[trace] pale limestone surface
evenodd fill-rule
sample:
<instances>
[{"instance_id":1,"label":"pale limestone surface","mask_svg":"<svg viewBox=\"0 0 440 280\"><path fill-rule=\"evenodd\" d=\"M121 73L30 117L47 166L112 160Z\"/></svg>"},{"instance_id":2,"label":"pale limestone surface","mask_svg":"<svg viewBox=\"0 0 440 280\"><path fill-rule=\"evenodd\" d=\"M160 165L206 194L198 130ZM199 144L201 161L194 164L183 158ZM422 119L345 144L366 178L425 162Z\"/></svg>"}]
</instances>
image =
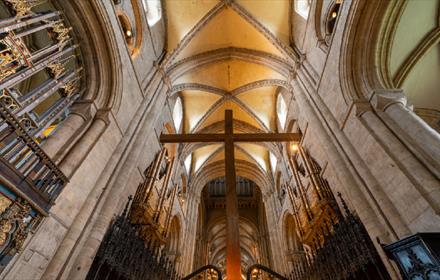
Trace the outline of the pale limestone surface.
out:
<instances>
[{"instance_id":1,"label":"pale limestone surface","mask_svg":"<svg viewBox=\"0 0 440 280\"><path fill-rule=\"evenodd\" d=\"M345 82L341 69L350 68L342 59L345 54L342 46L349 40L346 25L356 8L353 1L344 6L339 16L337 28L327 47L318 36L326 29L294 14L292 21L294 42L304 56L290 82L293 90L290 94L288 123L293 119L304 134L303 144L321 166L325 166L324 175L334 192L341 192L363 221L372 239L379 237L382 242L388 243L417 232L440 231L440 184L438 174L440 144L437 133L416 118L408 108L401 104L394 104L382 111L372 97L375 83L368 92L358 84L358 100L348 100ZM114 34L114 52L121 62L117 67L122 71L119 107L110 109L104 120L95 118L71 149L60 165L69 174L70 182L59 197L49 215L28 239L23 252L16 256L1 276L6 279L84 279L110 221L124 206L127 196L134 193L139 182L143 180L143 173L160 148L158 136L164 129L164 124L171 121L170 111L171 107L167 100L168 84L163 80L161 71L153 65L161 57L165 39L165 24L163 20L150 29L144 21L143 47L133 62L125 44L111 1L104 1L99 5L105 13L106 23ZM283 218L285 213L293 211L288 197L281 204L276 192L268 190L263 193L268 230L271 265L276 271L289 273L288 259L285 247ZM200 194L191 189L187 194L184 210L176 200L172 213L180 217L184 243L180 247L180 272L185 275L195 269L195 254L197 243L197 222ZM287 150L283 148L282 178L289 182L290 174L287 167ZM184 168L179 163L172 181L177 183ZM330 1L322 1L324 15ZM72 128L80 125L77 119L71 122ZM51 153L62 145L56 142ZM70 137L71 133L67 131L60 136ZM310 14L317 8L314 0ZM359 26L369 24L360 22ZM321 30L314 30L317 25ZM55 136L62 141L63 137Z\"/></svg>"}]
</instances>

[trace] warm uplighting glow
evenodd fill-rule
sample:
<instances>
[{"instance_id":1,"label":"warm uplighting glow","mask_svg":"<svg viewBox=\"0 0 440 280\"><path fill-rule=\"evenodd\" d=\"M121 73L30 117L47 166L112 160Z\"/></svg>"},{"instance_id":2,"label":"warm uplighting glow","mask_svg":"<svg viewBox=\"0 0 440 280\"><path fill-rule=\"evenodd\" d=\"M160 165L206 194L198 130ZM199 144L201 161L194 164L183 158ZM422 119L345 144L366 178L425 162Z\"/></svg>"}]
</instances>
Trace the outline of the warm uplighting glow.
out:
<instances>
[{"instance_id":1,"label":"warm uplighting glow","mask_svg":"<svg viewBox=\"0 0 440 280\"><path fill-rule=\"evenodd\" d=\"M294 143L292 144L291 145L291 151L293 152L297 152L299 148L298 144Z\"/></svg>"},{"instance_id":2,"label":"warm uplighting glow","mask_svg":"<svg viewBox=\"0 0 440 280\"><path fill-rule=\"evenodd\" d=\"M126 32L126 36L129 37L133 36L132 35L132 31L131 30L127 30Z\"/></svg>"},{"instance_id":3,"label":"warm uplighting glow","mask_svg":"<svg viewBox=\"0 0 440 280\"><path fill-rule=\"evenodd\" d=\"M333 12L332 14L332 18L336 18L337 16L337 12Z\"/></svg>"}]
</instances>

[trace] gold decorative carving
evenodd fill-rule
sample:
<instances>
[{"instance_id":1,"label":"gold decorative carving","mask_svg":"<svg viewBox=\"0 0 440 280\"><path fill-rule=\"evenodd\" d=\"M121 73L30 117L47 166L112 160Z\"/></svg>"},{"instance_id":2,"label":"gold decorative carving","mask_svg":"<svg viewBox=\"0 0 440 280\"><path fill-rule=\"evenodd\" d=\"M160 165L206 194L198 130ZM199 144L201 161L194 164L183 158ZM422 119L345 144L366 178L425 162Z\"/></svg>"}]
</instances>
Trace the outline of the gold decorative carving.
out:
<instances>
[{"instance_id":1,"label":"gold decorative carving","mask_svg":"<svg viewBox=\"0 0 440 280\"><path fill-rule=\"evenodd\" d=\"M77 88L75 81L69 81L69 82L65 84L62 88L63 92L63 96L68 97L72 95L73 93Z\"/></svg>"},{"instance_id":2,"label":"gold decorative carving","mask_svg":"<svg viewBox=\"0 0 440 280\"><path fill-rule=\"evenodd\" d=\"M56 39L58 42L59 43L63 43L70 39L70 37L69 33L72 29L70 26L69 28L65 27L65 26L63 22L59 21L52 26L52 30L54 34L55 32Z\"/></svg>"},{"instance_id":3,"label":"gold decorative carving","mask_svg":"<svg viewBox=\"0 0 440 280\"><path fill-rule=\"evenodd\" d=\"M49 74L55 79L57 79L65 72L65 68L63 64L59 62L56 62L49 64L47 67L49 71Z\"/></svg>"},{"instance_id":4,"label":"gold decorative carving","mask_svg":"<svg viewBox=\"0 0 440 280\"><path fill-rule=\"evenodd\" d=\"M6 89L2 89L0 95L0 101L9 111L13 112L19 108L19 105L16 101L9 93Z\"/></svg>"},{"instance_id":5,"label":"gold decorative carving","mask_svg":"<svg viewBox=\"0 0 440 280\"><path fill-rule=\"evenodd\" d=\"M0 244L3 245L7 241L9 236L12 234L11 246L8 253L15 253L20 251L28 233L28 228L27 230L28 222L27 218L30 214L31 208L27 202L15 201L17 202L12 203L1 213L0 220Z\"/></svg>"},{"instance_id":6,"label":"gold decorative carving","mask_svg":"<svg viewBox=\"0 0 440 280\"><path fill-rule=\"evenodd\" d=\"M7 208L8 207L9 207L12 202L12 201L5 196L1 194L0 195L0 214L4 212Z\"/></svg>"},{"instance_id":7,"label":"gold decorative carving","mask_svg":"<svg viewBox=\"0 0 440 280\"><path fill-rule=\"evenodd\" d=\"M28 132L32 130L37 128L38 126L27 113L26 113L18 119L22 127Z\"/></svg>"},{"instance_id":8,"label":"gold decorative carving","mask_svg":"<svg viewBox=\"0 0 440 280\"><path fill-rule=\"evenodd\" d=\"M3 48L0 52L0 81L1 81L10 76L16 72L20 66L29 66L30 64L27 58L31 56L29 51L21 39L14 39L14 33L10 32L7 36L0 40L0 44L1 44Z\"/></svg>"},{"instance_id":9,"label":"gold decorative carving","mask_svg":"<svg viewBox=\"0 0 440 280\"><path fill-rule=\"evenodd\" d=\"M20 17L33 12L30 10L34 7L46 2L46 0L5 0L6 3L15 11L16 15Z\"/></svg>"}]
</instances>

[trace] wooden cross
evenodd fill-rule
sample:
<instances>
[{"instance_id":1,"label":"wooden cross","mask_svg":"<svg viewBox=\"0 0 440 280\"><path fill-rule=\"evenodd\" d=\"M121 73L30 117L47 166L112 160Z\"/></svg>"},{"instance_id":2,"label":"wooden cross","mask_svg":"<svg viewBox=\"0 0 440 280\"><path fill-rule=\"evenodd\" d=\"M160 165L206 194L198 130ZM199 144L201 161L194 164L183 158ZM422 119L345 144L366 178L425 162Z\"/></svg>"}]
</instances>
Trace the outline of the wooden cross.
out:
<instances>
[{"instance_id":1,"label":"wooden cross","mask_svg":"<svg viewBox=\"0 0 440 280\"><path fill-rule=\"evenodd\" d=\"M234 134L233 129L233 115L232 110L225 110L225 130L224 134L175 134L161 135L159 140L163 143L204 142L224 142L225 154L225 166L226 198L227 239L226 250L226 272L228 280L241 280L241 262L239 232L239 220L238 203L236 189L236 180L235 165L234 142L299 142L301 137L300 133L264 133Z\"/></svg>"}]
</instances>

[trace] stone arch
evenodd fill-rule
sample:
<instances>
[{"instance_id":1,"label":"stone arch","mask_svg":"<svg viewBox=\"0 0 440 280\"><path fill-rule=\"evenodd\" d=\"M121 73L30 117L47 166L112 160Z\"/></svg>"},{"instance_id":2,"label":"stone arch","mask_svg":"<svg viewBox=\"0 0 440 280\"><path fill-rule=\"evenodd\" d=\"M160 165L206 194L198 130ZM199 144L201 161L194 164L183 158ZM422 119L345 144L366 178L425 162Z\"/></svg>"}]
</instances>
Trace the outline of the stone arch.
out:
<instances>
[{"instance_id":1,"label":"stone arch","mask_svg":"<svg viewBox=\"0 0 440 280\"><path fill-rule=\"evenodd\" d=\"M72 27L74 36L77 42L82 42L79 46L82 55L87 87L82 99L85 100L93 100L98 109L107 109L118 110L122 92L122 74L120 57L117 51L118 49L114 32L109 24L105 24L108 20L103 4L97 2L69 1L56 2L54 6L58 6L63 11L67 20Z\"/></svg>"},{"instance_id":2,"label":"stone arch","mask_svg":"<svg viewBox=\"0 0 440 280\"><path fill-rule=\"evenodd\" d=\"M369 2L355 0L353 3L353 8L348 15L341 45L341 54L340 71L341 89L346 104L351 104L353 101L361 99L369 99L372 93L375 89L386 88L392 88L392 82L386 71L387 50L389 43L383 38L391 36L390 26L394 26L396 23L395 15L390 10L390 2L381 0ZM383 18L390 16L389 20L383 23Z\"/></svg>"},{"instance_id":3,"label":"stone arch","mask_svg":"<svg viewBox=\"0 0 440 280\"><path fill-rule=\"evenodd\" d=\"M240 160L236 160L236 165L237 175L255 182L261 189L267 191L271 189L271 183L272 181L268 174L263 172L256 164L250 163L246 161ZM192 186L196 193L200 193L205 185L210 181L216 178L224 176L224 169L225 171L224 161L219 162L215 162L203 167L195 175L192 180Z\"/></svg>"},{"instance_id":4,"label":"stone arch","mask_svg":"<svg viewBox=\"0 0 440 280\"><path fill-rule=\"evenodd\" d=\"M439 176L438 152L426 143L430 142L435 143L439 141L439 134L415 113L410 105L403 89L396 89L396 80L393 76L390 69L390 58L393 41L408 1L377 1L367 2L357 0L353 2L347 18L341 44L341 51L339 67L342 94L346 104L360 109L360 114L372 108L375 112L379 112L378 116L405 146L409 150L427 166L430 172ZM423 41L421 46L433 45L440 36L438 20L436 26ZM421 55L415 55L416 60L407 59L408 66L419 59ZM394 114L392 110L398 110L399 115ZM365 108L361 108L362 104L366 104Z\"/></svg>"},{"instance_id":5,"label":"stone arch","mask_svg":"<svg viewBox=\"0 0 440 280\"><path fill-rule=\"evenodd\" d=\"M286 248L285 253L290 261L294 261L296 256L301 254L302 250L301 248L301 244L300 240L298 236L297 227L294 217L291 213L286 212L284 215L282 227L283 227L283 236L285 248Z\"/></svg>"},{"instance_id":6,"label":"stone arch","mask_svg":"<svg viewBox=\"0 0 440 280\"><path fill-rule=\"evenodd\" d=\"M105 24L109 19L101 2L79 1L55 1L54 5L58 10L63 10L66 20L72 28L72 34L75 41L82 43L78 45L83 69L83 92L80 98L71 106L69 115L60 126L43 145L44 151L58 163L66 162L69 167L63 170L68 177L72 175L77 166L67 162L82 162L77 160L68 160L69 154L77 145L83 151L90 150L105 130L109 123L108 115L110 111L117 113L122 95L122 75L121 64L114 32L109 25ZM85 150L80 141L89 133L93 140L86 141L88 146ZM82 153L80 157L85 157L87 153Z\"/></svg>"},{"instance_id":7,"label":"stone arch","mask_svg":"<svg viewBox=\"0 0 440 280\"><path fill-rule=\"evenodd\" d=\"M181 252L181 245L182 231L180 219L178 216L174 216L171 220L170 226L168 234L167 246L168 254L171 258L172 261L177 262L179 261L179 259Z\"/></svg>"}]
</instances>

